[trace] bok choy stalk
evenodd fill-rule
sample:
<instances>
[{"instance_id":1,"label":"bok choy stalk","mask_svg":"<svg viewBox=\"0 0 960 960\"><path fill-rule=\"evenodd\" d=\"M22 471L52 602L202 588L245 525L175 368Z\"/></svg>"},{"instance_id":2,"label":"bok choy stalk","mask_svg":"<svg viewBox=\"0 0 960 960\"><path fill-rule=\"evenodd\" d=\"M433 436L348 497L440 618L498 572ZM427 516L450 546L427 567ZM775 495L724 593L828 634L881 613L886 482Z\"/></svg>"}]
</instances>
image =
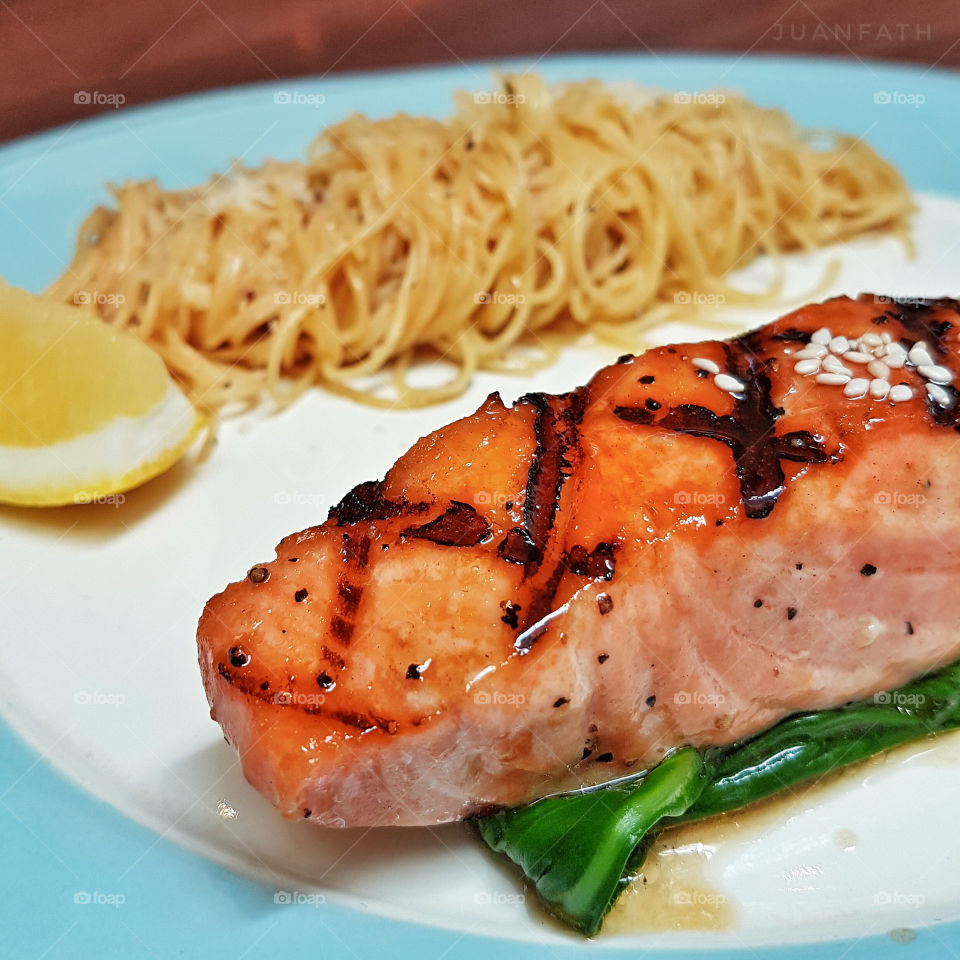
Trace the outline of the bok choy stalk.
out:
<instances>
[{"instance_id":1,"label":"bok choy stalk","mask_svg":"<svg viewBox=\"0 0 960 960\"><path fill-rule=\"evenodd\" d=\"M481 837L495 851L505 855L521 868L552 912L588 936L595 933L630 875L638 869L658 833L672 824L705 818L751 804L801 781L813 779L896 746L960 726L960 661L901 687L837 709L798 714L753 737L727 746L699 751L689 746L674 751L641 779L547 798L523 807L502 810L476 822Z\"/></svg>"}]
</instances>

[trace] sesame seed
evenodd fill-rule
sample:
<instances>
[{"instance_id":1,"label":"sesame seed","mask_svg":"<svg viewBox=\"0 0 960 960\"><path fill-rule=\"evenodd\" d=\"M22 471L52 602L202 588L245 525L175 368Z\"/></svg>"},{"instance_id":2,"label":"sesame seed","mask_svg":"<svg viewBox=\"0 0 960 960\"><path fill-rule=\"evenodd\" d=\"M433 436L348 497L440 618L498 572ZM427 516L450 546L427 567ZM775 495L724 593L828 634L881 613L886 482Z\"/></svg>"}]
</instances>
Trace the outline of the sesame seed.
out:
<instances>
[{"instance_id":1,"label":"sesame seed","mask_svg":"<svg viewBox=\"0 0 960 960\"><path fill-rule=\"evenodd\" d=\"M868 372L875 378L887 380L890 374L890 369L887 364L880 360L876 359L869 362L867 368Z\"/></svg>"},{"instance_id":2,"label":"sesame seed","mask_svg":"<svg viewBox=\"0 0 960 960\"><path fill-rule=\"evenodd\" d=\"M902 368L906 362L906 353L887 354L884 358L884 361L889 368L894 369Z\"/></svg>"},{"instance_id":3,"label":"sesame seed","mask_svg":"<svg viewBox=\"0 0 960 960\"><path fill-rule=\"evenodd\" d=\"M908 354L908 358L910 362L917 366L928 365L933 365L933 361L930 356L927 344L923 341L919 341L910 348Z\"/></svg>"},{"instance_id":4,"label":"sesame seed","mask_svg":"<svg viewBox=\"0 0 960 960\"><path fill-rule=\"evenodd\" d=\"M727 374L719 374L715 376L714 382L719 389L732 393L742 393L745 389L744 384L734 377Z\"/></svg>"},{"instance_id":5,"label":"sesame seed","mask_svg":"<svg viewBox=\"0 0 960 960\"><path fill-rule=\"evenodd\" d=\"M794 360L814 359L820 359L827 355L828 351L827 347L819 344L812 344L812 342L792 356Z\"/></svg>"},{"instance_id":6,"label":"sesame seed","mask_svg":"<svg viewBox=\"0 0 960 960\"><path fill-rule=\"evenodd\" d=\"M844 360L852 363L867 364L873 361L873 357L871 354L853 350L849 350L842 355Z\"/></svg>"},{"instance_id":7,"label":"sesame seed","mask_svg":"<svg viewBox=\"0 0 960 960\"><path fill-rule=\"evenodd\" d=\"M852 371L843 365L839 359L835 356L829 356L824 358L823 363L824 370L830 373L834 373L843 374L847 376L852 376Z\"/></svg>"},{"instance_id":8,"label":"sesame seed","mask_svg":"<svg viewBox=\"0 0 960 960\"><path fill-rule=\"evenodd\" d=\"M884 345L892 343L892 336L887 332L881 332L879 335Z\"/></svg>"},{"instance_id":9,"label":"sesame seed","mask_svg":"<svg viewBox=\"0 0 960 960\"><path fill-rule=\"evenodd\" d=\"M952 372L948 368L938 365L918 365L917 369L919 374L928 380L935 384L948 384L953 380L954 376Z\"/></svg>"},{"instance_id":10,"label":"sesame seed","mask_svg":"<svg viewBox=\"0 0 960 960\"><path fill-rule=\"evenodd\" d=\"M869 389L869 382L867 379L857 378L848 381L844 386L843 392L846 397L851 398L860 398L865 396Z\"/></svg>"},{"instance_id":11,"label":"sesame seed","mask_svg":"<svg viewBox=\"0 0 960 960\"><path fill-rule=\"evenodd\" d=\"M794 369L796 373L803 375L813 374L819 372L821 368L821 360L814 358L800 360L795 364Z\"/></svg>"},{"instance_id":12,"label":"sesame seed","mask_svg":"<svg viewBox=\"0 0 960 960\"><path fill-rule=\"evenodd\" d=\"M872 348L880 346L884 343L879 334L868 332L861 335L860 340L861 345Z\"/></svg>"},{"instance_id":13,"label":"sesame seed","mask_svg":"<svg viewBox=\"0 0 960 960\"><path fill-rule=\"evenodd\" d=\"M840 336L836 336L831 339L828 346L831 353L842 355L850 349L850 344L846 337Z\"/></svg>"},{"instance_id":14,"label":"sesame seed","mask_svg":"<svg viewBox=\"0 0 960 960\"><path fill-rule=\"evenodd\" d=\"M926 389L928 396L943 409L951 406L953 399L950 393L944 387L934 383L928 383Z\"/></svg>"},{"instance_id":15,"label":"sesame seed","mask_svg":"<svg viewBox=\"0 0 960 960\"><path fill-rule=\"evenodd\" d=\"M885 400L890 390L890 384L888 380L881 378L876 378L871 381L869 389L870 396L879 400Z\"/></svg>"},{"instance_id":16,"label":"sesame seed","mask_svg":"<svg viewBox=\"0 0 960 960\"><path fill-rule=\"evenodd\" d=\"M896 403L908 401L912 399L914 395L913 391L907 384L897 384L891 388L888 395L891 402Z\"/></svg>"},{"instance_id":17,"label":"sesame seed","mask_svg":"<svg viewBox=\"0 0 960 960\"><path fill-rule=\"evenodd\" d=\"M825 385L844 385L852 378L848 375L835 373L821 373L816 376L816 382Z\"/></svg>"},{"instance_id":18,"label":"sesame seed","mask_svg":"<svg viewBox=\"0 0 960 960\"><path fill-rule=\"evenodd\" d=\"M811 343L822 345L827 346L832 339L831 331L827 328L820 328L811 335Z\"/></svg>"},{"instance_id":19,"label":"sesame seed","mask_svg":"<svg viewBox=\"0 0 960 960\"><path fill-rule=\"evenodd\" d=\"M699 369L707 370L710 373L715 375L720 373L720 367L712 360L705 358L698 357L692 359L692 364Z\"/></svg>"}]
</instances>

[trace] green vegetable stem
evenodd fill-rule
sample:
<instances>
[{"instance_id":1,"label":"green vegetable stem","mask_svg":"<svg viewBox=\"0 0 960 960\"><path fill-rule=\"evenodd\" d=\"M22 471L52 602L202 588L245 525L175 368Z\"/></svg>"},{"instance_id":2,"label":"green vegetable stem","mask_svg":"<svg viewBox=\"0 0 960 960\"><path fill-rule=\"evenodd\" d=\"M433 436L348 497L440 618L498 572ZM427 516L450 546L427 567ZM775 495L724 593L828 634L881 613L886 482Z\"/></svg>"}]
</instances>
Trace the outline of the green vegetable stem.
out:
<instances>
[{"instance_id":1,"label":"green vegetable stem","mask_svg":"<svg viewBox=\"0 0 960 960\"><path fill-rule=\"evenodd\" d=\"M904 743L960 726L960 665L960 661L898 688L840 708L794 715L755 737L727 746L698 751L688 746L675 750L641 779L544 799L526 806L503 810L476 822L480 835L493 850L510 858L532 882L548 908L571 926L589 936L598 931L605 916L632 872L638 869L657 834L670 825L709 817L746 806L792 785L818 777Z\"/></svg>"}]
</instances>

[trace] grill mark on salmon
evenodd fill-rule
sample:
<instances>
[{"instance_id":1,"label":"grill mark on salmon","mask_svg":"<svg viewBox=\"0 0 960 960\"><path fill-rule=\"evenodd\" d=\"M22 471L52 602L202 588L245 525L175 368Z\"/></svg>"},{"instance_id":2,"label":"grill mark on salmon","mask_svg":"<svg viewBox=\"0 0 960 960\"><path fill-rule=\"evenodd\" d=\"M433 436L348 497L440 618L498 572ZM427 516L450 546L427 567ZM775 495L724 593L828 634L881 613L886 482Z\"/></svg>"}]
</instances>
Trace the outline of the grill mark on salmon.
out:
<instances>
[{"instance_id":1,"label":"grill mark on salmon","mask_svg":"<svg viewBox=\"0 0 960 960\"><path fill-rule=\"evenodd\" d=\"M408 514L429 511L430 504L424 502L410 503L404 499L391 500L384 497L384 486L382 480L362 482L349 491L328 513L328 520L339 526L353 525L366 521L383 520Z\"/></svg>"},{"instance_id":2,"label":"grill mark on salmon","mask_svg":"<svg viewBox=\"0 0 960 960\"><path fill-rule=\"evenodd\" d=\"M269 680L261 680L259 675L229 669L224 663L220 662L217 666L218 675L227 683L241 691L246 696L270 705L287 708L292 707L310 716L324 713L323 706L304 695L297 696L297 691L286 688L271 690Z\"/></svg>"},{"instance_id":3,"label":"grill mark on salmon","mask_svg":"<svg viewBox=\"0 0 960 960\"><path fill-rule=\"evenodd\" d=\"M943 359L947 354L945 343L953 324L945 318L937 319L938 314L951 310L955 302L946 298L902 300L891 298L892 304L882 315L894 319L916 340L926 341L936 359Z\"/></svg>"},{"instance_id":4,"label":"grill mark on salmon","mask_svg":"<svg viewBox=\"0 0 960 960\"><path fill-rule=\"evenodd\" d=\"M426 540L439 545L459 547L476 546L490 538L491 534L490 526L486 519L478 514L474 507L464 502L453 500L450 507L441 515L423 525L407 527L400 535L404 538L409 538Z\"/></svg>"},{"instance_id":5,"label":"grill mark on salmon","mask_svg":"<svg viewBox=\"0 0 960 960\"><path fill-rule=\"evenodd\" d=\"M531 575L542 561L554 523L563 487L579 444L579 429L588 401L587 388L580 388L570 393L554 398L541 393L527 394L518 401L535 407L534 430L536 444L528 474L523 510L524 526L512 529L498 547L498 554L509 562L525 565L525 576Z\"/></svg>"},{"instance_id":6,"label":"grill mark on salmon","mask_svg":"<svg viewBox=\"0 0 960 960\"><path fill-rule=\"evenodd\" d=\"M345 532L343 536L342 555L343 562L348 568L348 572L340 575L337 588L337 608L331 620L331 628L334 635L343 645L350 645L355 627L355 615L364 591L364 578L369 559L370 537L365 533L353 533Z\"/></svg>"},{"instance_id":7,"label":"grill mark on salmon","mask_svg":"<svg viewBox=\"0 0 960 960\"><path fill-rule=\"evenodd\" d=\"M756 361L758 344L747 338L740 338L725 347L728 373L745 386L741 399L734 395L735 409L732 415L719 416L711 409L695 404L679 404L662 413L649 407L617 406L613 412L621 419L632 424L651 426L721 442L729 447L733 455L746 517L763 520L770 514L783 491L785 477L781 463L782 459L805 463L823 463L828 459L821 442L805 429L777 436L775 423L785 412L771 402L770 360Z\"/></svg>"},{"instance_id":8,"label":"grill mark on salmon","mask_svg":"<svg viewBox=\"0 0 960 960\"><path fill-rule=\"evenodd\" d=\"M532 596L520 625L520 635L515 642L515 650L525 654L542 633L541 622L550 613L557 590L568 567L562 548L563 533L558 528L557 516L564 487L580 459L580 426L589 403L589 388L581 387L567 394L553 398L541 393L525 395L519 402L532 405L536 410L534 421L535 448L528 473L523 511L524 526L512 529L498 547L498 555L509 562L524 565L524 581L531 581ZM548 553L552 536L561 544L561 555L547 574L540 567Z\"/></svg>"}]
</instances>

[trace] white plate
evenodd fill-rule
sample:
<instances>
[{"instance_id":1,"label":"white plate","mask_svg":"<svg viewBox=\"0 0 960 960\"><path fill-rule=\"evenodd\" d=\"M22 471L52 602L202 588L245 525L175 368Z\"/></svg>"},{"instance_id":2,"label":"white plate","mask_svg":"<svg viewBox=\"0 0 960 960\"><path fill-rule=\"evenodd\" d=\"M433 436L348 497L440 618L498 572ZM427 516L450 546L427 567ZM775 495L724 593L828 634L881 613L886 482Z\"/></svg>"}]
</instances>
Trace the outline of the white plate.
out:
<instances>
[{"instance_id":1,"label":"white plate","mask_svg":"<svg viewBox=\"0 0 960 960\"><path fill-rule=\"evenodd\" d=\"M417 437L474 409L488 392L499 388L507 399L532 389L554 391L575 387L621 350L580 344L565 351L559 363L529 379L480 374L467 395L440 408L384 414L316 390L281 415L253 414L225 423L213 459L199 467L183 464L114 507L0 512L0 585L21 641L0 647L0 705L7 722L67 776L158 834L288 892L317 890L367 911L468 931L547 941L567 937L522 898L518 880L483 850L462 825L397 831L329 831L283 820L244 782L235 756L209 718L195 660L194 629L205 600L256 562L270 557L280 537L324 519L327 508L355 483L379 476ZM875 763L849 778L713 844L709 825L703 828L705 884L728 898L737 920L732 929L710 933L710 945L769 944L874 932L960 918L960 869L942 839L956 834L955 798L960 784L956 742L948 739L910 762ZM911 262L894 239L865 240L789 261L790 290L800 294L811 287L828 261L839 256L843 269L829 291L938 296L957 291L960 266L960 203L925 195L916 222L917 257ZM773 318L780 309L725 312L731 331ZM739 278L745 286L764 278L770 265L758 262ZM702 943L705 934L683 933L665 937L670 946ZM621 934L600 940L610 945L627 936L648 946L663 935ZM909 851L897 841L906 821L910 827ZM894 881L890 880L891 847L899 847ZM675 339L683 330L665 330L659 339Z\"/></svg>"}]
</instances>

